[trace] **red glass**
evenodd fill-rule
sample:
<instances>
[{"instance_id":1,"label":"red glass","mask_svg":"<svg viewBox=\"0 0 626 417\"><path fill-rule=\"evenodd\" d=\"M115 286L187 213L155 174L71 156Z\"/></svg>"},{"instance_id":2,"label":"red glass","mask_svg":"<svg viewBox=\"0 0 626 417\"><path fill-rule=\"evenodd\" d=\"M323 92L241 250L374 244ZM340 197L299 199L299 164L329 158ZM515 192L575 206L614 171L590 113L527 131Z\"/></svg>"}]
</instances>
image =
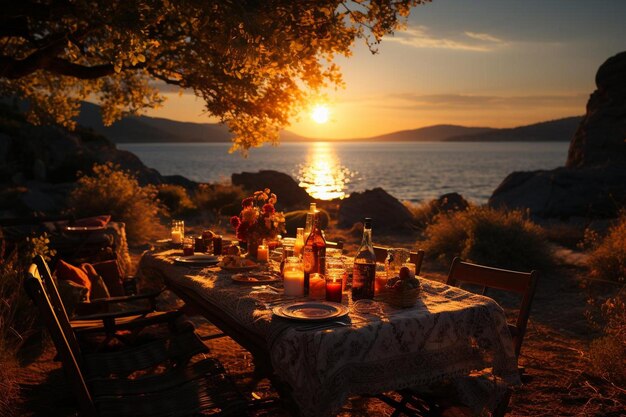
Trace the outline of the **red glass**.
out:
<instances>
[{"instance_id":1,"label":"red glass","mask_svg":"<svg viewBox=\"0 0 626 417\"><path fill-rule=\"evenodd\" d=\"M213 249L214 255L222 255L222 236L220 235L218 235L213 238Z\"/></svg>"},{"instance_id":2,"label":"red glass","mask_svg":"<svg viewBox=\"0 0 626 417\"><path fill-rule=\"evenodd\" d=\"M337 281L327 280L326 283L326 301L341 303L342 299L342 280Z\"/></svg>"},{"instance_id":3,"label":"red glass","mask_svg":"<svg viewBox=\"0 0 626 417\"><path fill-rule=\"evenodd\" d=\"M183 247L183 256L193 256L194 254L194 248L192 247Z\"/></svg>"}]
</instances>

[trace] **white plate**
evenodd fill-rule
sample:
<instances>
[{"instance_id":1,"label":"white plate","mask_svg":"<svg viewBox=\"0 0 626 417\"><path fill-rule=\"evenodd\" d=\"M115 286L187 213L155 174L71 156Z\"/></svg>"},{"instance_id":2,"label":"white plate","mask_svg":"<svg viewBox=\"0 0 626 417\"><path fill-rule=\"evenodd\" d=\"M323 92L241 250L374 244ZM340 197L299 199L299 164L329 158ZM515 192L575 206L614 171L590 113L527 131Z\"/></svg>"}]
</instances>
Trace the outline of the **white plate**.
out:
<instances>
[{"instance_id":1,"label":"white plate","mask_svg":"<svg viewBox=\"0 0 626 417\"><path fill-rule=\"evenodd\" d=\"M87 226L83 227L79 226L67 226L66 225L65 230L69 232L81 232L96 231L103 230L106 228L103 226Z\"/></svg>"},{"instance_id":2,"label":"white plate","mask_svg":"<svg viewBox=\"0 0 626 417\"><path fill-rule=\"evenodd\" d=\"M321 321L339 318L344 316L349 313L348 307L338 303L323 301L306 301L302 302L294 302L274 307L272 311L274 315L287 319L299 321Z\"/></svg>"},{"instance_id":3,"label":"white plate","mask_svg":"<svg viewBox=\"0 0 626 417\"><path fill-rule=\"evenodd\" d=\"M174 259L175 262L180 264L195 265L214 265L220 262L217 256L209 255L192 255L190 256L181 256Z\"/></svg>"},{"instance_id":4,"label":"white plate","mask_svg":"<svg viewBox=\"0 0 626 417\"><path fill-rule=\"evenodd\" d=\"M279 277L275 274L271 273L253 273L251 274L235 274L231 276L232 280L239 283L252 284L262 284L280 281Z\"/></svg>"}]
</instances>

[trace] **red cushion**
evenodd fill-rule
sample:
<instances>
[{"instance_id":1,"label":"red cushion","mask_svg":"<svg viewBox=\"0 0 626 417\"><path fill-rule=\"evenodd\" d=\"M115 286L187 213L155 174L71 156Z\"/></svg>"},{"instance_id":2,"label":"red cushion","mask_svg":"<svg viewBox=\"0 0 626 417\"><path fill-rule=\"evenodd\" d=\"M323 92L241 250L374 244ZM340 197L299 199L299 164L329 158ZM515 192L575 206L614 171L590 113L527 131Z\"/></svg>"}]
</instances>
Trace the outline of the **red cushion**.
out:
<instances>
[{"instance_id":1,"label":"red cushion","mask_svg":"<svg viewBox=\"0 0 626 417\"><path fill-rule=\"evenodd\" d=\"M111 260L94 263L92 265L98 274L102 277L111 296L121 296L125 295L122 283L122 274L119 268L116 260Z\"/></svg>"},{"instance_id":2,"label":"red cushion","mask_svg":"<svg viewBox=\"0 0 626 417\"><path fill-rule=\"evenodd\" d=\"M87 218L79 219L74 222L74 226L79 227L104 227L110 222L111 216L109 215L102 215L100 216L96 216Z\"/></svg>"},{"instance_id":3,"label":"red cushion","mask_svg":"<svg viewBox=\"0 0 626 417\"><path fill-rule=\"evenodd\" d=\"M71 281L79 285L83 286L87 288L87 299L89 299L91 288L91 282L87 274L80 268L74 266L60 259L57 264L55 273L58 280L66 280Z\"/></svg>"}]
</instances>

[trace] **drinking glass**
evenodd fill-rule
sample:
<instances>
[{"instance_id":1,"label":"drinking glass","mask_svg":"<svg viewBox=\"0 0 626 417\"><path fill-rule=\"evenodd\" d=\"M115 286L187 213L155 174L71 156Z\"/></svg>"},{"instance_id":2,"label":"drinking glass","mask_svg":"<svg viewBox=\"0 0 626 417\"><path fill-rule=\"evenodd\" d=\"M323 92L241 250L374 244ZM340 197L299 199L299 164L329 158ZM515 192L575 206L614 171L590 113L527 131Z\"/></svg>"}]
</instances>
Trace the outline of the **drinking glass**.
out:
<instances>
[{"instance_id":1,"label":"drinking glass","mask_svg":"<svg viewBox=\"0 0 626 417\"><path fill-rule=\"evenodd\" d=\"M194 243L195 245L194 239L190 237L186 237L183 241L183 256L193 256L194 254Z\"/></svg>"},{"instance_id":2,"label":"drinking glass","mask_svg":"<svg viewBox=\"0 0 626 417\"><path fill-rule=\"evenodd\" d=\"M399 271L403 264L409 261L410 255L410 251L406 249L402 248L390 248L387 253L387 257L385 261L386 274L388 279L398 275Z\"/></svg>"}]
</instances>

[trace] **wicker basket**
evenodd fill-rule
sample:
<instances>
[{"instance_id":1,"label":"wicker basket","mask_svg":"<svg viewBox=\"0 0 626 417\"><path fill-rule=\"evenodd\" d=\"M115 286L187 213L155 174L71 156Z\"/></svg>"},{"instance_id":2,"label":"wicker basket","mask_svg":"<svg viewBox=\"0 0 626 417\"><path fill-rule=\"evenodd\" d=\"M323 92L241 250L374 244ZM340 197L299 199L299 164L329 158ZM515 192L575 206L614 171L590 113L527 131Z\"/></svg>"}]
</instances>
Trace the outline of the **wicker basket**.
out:
<instances>
[{"instance_id":1,"label":"wicker basket","mask_svg":"<svg viewBox=\"0 0 626 417\"><path fill-rule=\"evenodd\" d=\"M403 289L402 291L398 291L393 289L387 289L384 294L385 302L394 307L399 308L408 308L413 307L416 303L418 298L421 291L421 286L414 289Z\"/></svg>"}]
</instances>

